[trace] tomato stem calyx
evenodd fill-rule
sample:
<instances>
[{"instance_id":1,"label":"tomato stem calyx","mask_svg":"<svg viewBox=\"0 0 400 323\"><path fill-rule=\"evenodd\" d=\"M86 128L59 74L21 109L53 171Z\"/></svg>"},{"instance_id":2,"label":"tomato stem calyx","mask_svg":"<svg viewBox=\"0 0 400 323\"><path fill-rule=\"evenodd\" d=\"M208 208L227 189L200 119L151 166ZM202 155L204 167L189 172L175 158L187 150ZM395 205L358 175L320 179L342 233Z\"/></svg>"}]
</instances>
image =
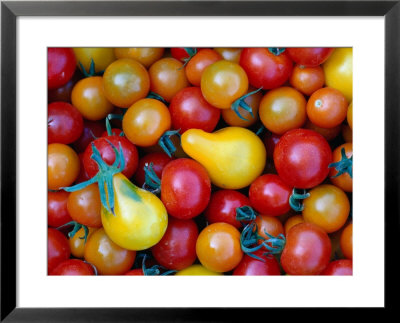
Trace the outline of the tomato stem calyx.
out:
<instances>
[{"instance_id":1,"label":"tomato stem calyx","mask_svg":"<svg viewBox=\"0 0 400 323\"><path fill-rule=\"evenodd\" d=\"M236 220L241 221L250 221L255 220L258 214L256 213L252 207L248 206L244 206L236 208Z\"/></svg>"},{"instance_id":2,"label":"tomato stem calyx","mask_svg":"<svg viewBox=\"0 0 400 323\"><path fill-rule=\"evenodd\" d=\"M335 168L338 173L331 178L333 178L337 177L347 172L352 179L352 167L353 155L349 158L347 157L345 152L345 148L341 148L341 160L337 162L329 164L328 167L331 168Z\"/></svg>"},{"instance_id":3,"label":"tomato stem calyx","mask_svg":"<svg viewBox=\"0 0 400 323\"><path fill-rule=\"evenodd\" d=\"M82 73L83 73L85 77L100 76L102 76L104 74L104 70L101 71L96 73L95 68L95 64L93 59L92 57L89 69L89 71L85 71L87 70L85 69L81 62L79 62L80 68L81 66Z\"/></svg>"},{"instance_id":4,"label":"tomato stem calyx","mask_svg":"<svg viewBox=\"0 0 400 323\"><path fill-rule=\"evenodd\" d=\"M239 107L246 111L247 112L254 118L254 115L251 106L248 105L245 101L246 98L262 90L262 87L260 87L260 88L254 91L248 93L236 100L232 103L231 108L236 113L239 118L245 121L250 121L241 115L239 111Z\"/></svg>"},{"instance_id":5,"label":"tomato stem calyx","mask_svg":"<svg viewBox=\"0 0 400 323\"><path fill-rule=\"evenodd\" d=\"M158 275L163 276L171 274L177 272L176 270L170 270L163 273L162 274L160 269L165 269L165 268L159 265L155 265L149 268L146 267L145 262L147 255L144 255L142 262L142 270L144 275L147 276L154 276Z\"/></svg>"},{"instance_id":6,"label":"tomato stem calyx","mask_svg":"<svg viewBox=\"0 0 400 323\"><path fill-rule=\"evenodd\" d=\"M125 161L123 153L121 144L119 142L119 152L117 149L108 139L107 141L111 146L114 151L115 155L115 159L114 164L110 166L103 160L99 151L95 145L91 142L93 153L91 157L97 164L99 168L98 173L93 177L85 182L80 183L71 187L61 188L68 192L72 192L80 190L94 183L98 183L100 193L100 197L102 205L110 212L115 216L114 207L115 202L114 200L113 177L114 175L122 172L125 166Z\"/></svg>"},{"instance_id":7,"label":"tomato stem calyx","mask_svg":"<svg viewBox=\"0 0 400 323\"><path fill-rule=\"evenodd\" d=\"M143 169L144 169L145 175L145 182L142 187L144 189L149 191L154 194L158 194L160 191L161 181L160 179L155 172L153 167L153 163L151 161L150 164L146 163Z\"/></svg>"},{"instance_id":8,"label":"tomato stem calyx","mask_svg":"<svg viewBox=\"0 0 400 323\"><path fill-rule=\"evenodd\" d=\"M269 53L270 51L273 55L278 56L283 53L286 49L284 48L280 48L270 47L269 49L268 47Z\"/></svg>"},{"instance_id":9,"label":"tomato stem calyx","mask_svg":"<svg viewBox=\"0 0 400 323\"><path fill-rule=\"evenodd\" d=\"M176 148L170 138L171 136L176 135L180 138L181 138L180 132L179 134L180 129L177 130L170 130L165 132L161 137L158 142L158 143L165 153L170 157L172 157L173 154L176 150Z\"/></svg>"},{"instance_id":10,"label":"tomato stem calyx","mask_svg":"<svg viewBox=\"0 0 400 323\"><path fill-rule=\"evenodd\" d=\"M310 193L307 193L305 189L300 190L294 187L291 195L289 199L289 203L291 207L294 211L299 212L303 211L304 207L302 203L302 201L310 196Z\"/></svg>"},{"instance_id":11,"label":"tomato stem calyx","mask_svg":"<svg viewBox=\"0 0 400 323\"><path fill-rule=\"evenodd\" d=\"M147 98L155 99L159 101L160 101L166 105L168 104L166 100L160 95L154 92L150 91L146 97Z\"/></svg>"},{"instance_id":12,"label":"tomato stem calyx","mask_svg":"<svg viewBox=\"0 0 400 323\"><path fill-rule=\"evenodd\" d=\"M89 232L88 227L79 223L75 221L71 221L67 223L58 227L57 226L57 230L61 229L61 228L69 226L73 226L72 232L71 230L68 234L69 239L70 238L73 238L78 231L79 231L82 227L84 231L84 235L83 237L79 237L79 239L84 239L86 243Z\"/></svg>"}]
</instances>

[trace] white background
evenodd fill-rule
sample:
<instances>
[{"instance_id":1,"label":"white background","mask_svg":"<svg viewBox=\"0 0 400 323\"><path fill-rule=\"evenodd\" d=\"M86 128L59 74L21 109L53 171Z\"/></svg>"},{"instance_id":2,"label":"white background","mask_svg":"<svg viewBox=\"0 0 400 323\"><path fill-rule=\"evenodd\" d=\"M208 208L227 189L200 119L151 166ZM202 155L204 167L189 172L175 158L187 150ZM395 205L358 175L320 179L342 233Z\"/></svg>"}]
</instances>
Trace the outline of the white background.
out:
<instances>
[{"instance_id":1,"label":"white background","mask_svg":"<svg viewBox=\"0 0 400 323\"><path fill-rule=\"evenodd\" d=\"M383 17L333 18L296 17L290 18L271 17L175 18L145 17L125 18L54 18L18 17L18 62L17 165L18 169L17 248L17 307L139 307L202 306L219 307L242 306L271 307L332 306L384 306L384 137L384 21ZM123 277L46 277L47 259L47 182L46 178L47 92L47 46L95 47L116 46L138 47L142 46L229 47L320 46L353 47L354 91L354 203L353 218L354 260L352 277L304 277L288 276L256 277L211 276Z\"/></svg>"}]
</instances>

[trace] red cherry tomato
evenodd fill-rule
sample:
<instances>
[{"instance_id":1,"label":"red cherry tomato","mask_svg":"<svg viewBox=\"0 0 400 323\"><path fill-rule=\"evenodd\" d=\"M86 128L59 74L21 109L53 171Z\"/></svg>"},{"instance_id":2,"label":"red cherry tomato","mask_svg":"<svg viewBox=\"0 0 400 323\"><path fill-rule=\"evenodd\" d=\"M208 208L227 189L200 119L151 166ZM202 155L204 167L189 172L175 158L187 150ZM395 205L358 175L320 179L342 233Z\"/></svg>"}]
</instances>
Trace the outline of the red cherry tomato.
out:
<instances>
[{"instance_id":1,"label":"red cherry tomato","mask_svg":"<svg viewBox=\"0 0 400 323\"><path fill-rule=\"evenodd\" d=\"M71 96L72 90L76 83L83 77L82 73L80 73L79 69L77 69L72 77L66 84L62 86L52 90L48 90L48 103L57 102L61 101L71 103Z\"/></svg>"},{"instance_id":2,"label":"red cherry tomato","mask_svg":"<svg viewBox=\"0 0 400 323\"><path fill-rule=\"evenodd\" d=\"M181 220L170 217L168 221L168 227L163 237L160 242L151 248L152 253L156 261L162 266L168 269L177 270L181 270L193 264L197 257L196 252L196 243L198 235L198 229L196 223L192 220Z\"/></svg>"},{"instance_id":3,"label":"red cherry tomato","mask_svg":"<svg viewBox=\"0 0 400 323\"><path fill-rule=\"evenodd\" d=\"M190 58L190 54L188 52L185 48L172 48L170 49L171 53L172 57L173 57L178 60L182 62L185 62L186 59ZM193 52L198 49L194 48L191 48L189 49L194 51Z\"/></svg>"},{"instance_id":4,"label":"red cherry tomato","mask_svg":"<svg viewBox=\"0 0 400 323\"><path fill-rule=\"evenodd\" d=\"M281 136L273 133L267 133L264 138L264 142L267 152L267 157L272 160L275 147L279 140Z\"/></svg>"},{"instance_id":5,"label":"red cherry tomato","mask_svg":"<svg viewBox=\"0 0 400 323\"><path fill-rule=\"evenodd\" d=\"M308 67L312 67L317 66L323 63L327 60L334 50L334 48L316 48L308 47L310 48L303 47L305 48L288 48L287 50L289 55L293 61L300 65Z\"/></svg>"},{"instance_id":6,"label":"red cherry tomato","mask_svg":"<svg viewBox=\"0 0 400 323\"><path fill-rule=\"evenodd\" d=\"M271 89L281 86L289 79L293 68L293 64L287 53L285 51L279 54L274 54L274 49L262 48L245 48L241 53L239 65L240 64L246 72L249 79L249 83L256 88Z\"/></svg>"},{"instance_id":7,"label":"red cherry tomato","mask_svg":"<svg viewBox=\"0 0 400 323\"><path fill-rule=\"evenodd\" d=\"M125 273L125 275L135 275L144 276L144 272L143 272L142 268L135 268L137 269L133 269Z\"/></svg>"},{"instance_id":8,"label":"red cherry tomato","mask_svg":"<svg viewBox=\"0 0 400 323\"><path fill-rule=\"evenodd\" d=\"M258 275L281 275L278 261L272 256L268 256L264 255L265 250L260 249L253 253L256 256L262 259L262 261L254 258L248 255L244 255L244 256L239 264L233 272L233 275L249 275L253 276Z\"/></svg>"},{"instance_id":9,"label":"red cherry tomato","mask_svg":"<svg viewBox=\"0 0 400 323\"><path fill-rule=\"evenodd\" d=\"M305 129L295 129L285 133L280 139L275 148L274 153L274 162L277 172L284 182L293 187L306 189L316 186L322 182L327 176L329 172L328 166L332 160L332 152L328 143L324 137L314 131Z\"/></svg>"},{"instance_id":10,"label":"red cherry tomato","mask_svg":"<svg viewBox=\"0 0 400 323\"><path fill-rule=\"evenodd\" d=\"M137 170L134 176L134 180L136 184L141 188L145 182L145 174L144 167L147 165L153 164L153 169L158 178L162 179L162 172L164 168L169 162L174 159L164 153L156 152L154 153L150 153L140 158Z\"/></svg>"},{"instance_id":11,"label":"red cherry tomato","mask_svg":"<svg viewBox=\"0 0 400 323\"><path fill-rule=\"evenodd\" d=\"M266 174L257 178L251 185L249 191L249 195L251 206L258 212L265 215L273 216L277 216L285 214L290 210L289 199L293 189L285 183L278 175L272 174Z\"/></svg>"},{"instance_id":12,"label":"red cherry tomato","mask_svg":"<svg viewBox=\"0 0 400 323\"><path fill-rule=\"evenodd\" d=\"M55 89L64 85L71 79L75 71L76 67L76 60L75 55L72 48L48 48L48 89Z\"/></svg>"},{"instance_id":13,"label":"red cherry tomato","mask_svg":"<svg viewBox=\"0 0 400 323\"><path fill-rule=\"evenodd\" d=\"M77 259L69 259L62 262L50 272L50 275L67 275L71 276L84 275L94 275L95 273L93 267L89 264L81 260Z\"/></svg>"},{"instance_id":14,"label":"red cherry tomato","mask_svg":"<svg viewBox=\"0 0 400 323\"><path fill-rule=\"evenodd\" d=\"M99 138L93 141L93 143L99 151L102 158L108 165L112 165L115 160L115 153L112 147L109 142L115 146L119 151L119 144L121 144L125 162L125 167L122 173L128 178L132 177L136 170L138 165L138 152L136 146L124 137L120 136L110 136ZM96 175L98 171L98 165L91 157L93 153L92 145L88 145L84 153L83 162L84 160L84 166L87 173L90 178Z\"/></svg>"},{"instance_id":15,"label":"red cherry tomato","mask_svg":"<svg viewBox=\"0 0 400 323\"><path fill-rule=\"evenodd\" d=\"M62 190L60 191L52 192L48 192L48 225L52 227L58 227L72 221L72 219L68 212L67 206L67 202L69 194L68 192Z\"/></svg>"},{"instance_id":16,"label":"red cherry tomato","mask_svg":"<svg viewBox=\"0 0 400 323\"><path fill-rule=\"evenodd\" d=\"M65 260L69 259L70 255L70 248L68 240L62 233L57 230L52 228L48 228L48 273L52 272L53 269L60 263Z\"/></svg>"},{"instance_id":17,"label":"red cherry tomato","mask_svg":"<svg viewBox=\"0 0 400 323\"><path fill-rule=\"evenodd\" d=\"M243 194L237 191L233 190L220 190L215 192L211 196L210 201L204 213L208 223L212 223L223 222L228 223L232 225L237 228L241 228L242 225L240 221L236 220L236 210L237 208L250 205L249 199Z\"/></svg>"},{"instance_id":18,"label":"red cherry tomato","mask_svg":"<svg viewBox=\"0 0 400 323\"><path fill-rule=\"evenodd\" d=\"M84 152L88 145L94 140L99 137L101 137L102 134L106 129L104 121L94 121L84 120L83 126L83 130L81 135L72 145L76 152L80 153Z\"/></svg>"},{"instance_id":19,"label":"red cherry tomato","mask_svg":"<svg viewBox=\"0 0 400 323\"><path fill-rule=\"evenodd\" d=\"M81 135L83 131L83 119L81 114L75 107L68 103L64 102L54 102L48 105L48 143L58 143L69 144L77 140Z\"/></svg>"},{"instance_id":20,"label":"red cherry tomato","mask_svg":"<svg viewBox=\"0 0 400 323\"><path fill-rule=\"evenodd\" d=\"M331 253L331 242L328 234L316 225L309 223L301 223L292 227L288 232L286 239L286 244L281 255L281 263L284 271L290 275L318 275L326 268L329 262Z\"/></svg>"},{"instance_id":21,"label":"red cherry tomato","mask_svg":"<svg viewBox=\"0 0 400 323\"><path fill-rule=\"evenodd\" d=\"M325 270L320 274L322 275L351 275L353 274L352 265L352 260L348 259L339 259L341 260L337 260L330 263L329 264Z\"/></svg>"},{"instance_id":22,"label":"red cherry tomato","mask_svg":"<svg viewBox=\"0 0 400 323\"><path fill-rule=\"evenodd\" d=\"M200 164L192 159L184 158L179 158L168 163L165 167L162 174L161 189L161 199L170 215L180 219L189 219L197 216L204 211L208 204L211 193L211 184L209 176L205 168Z\"/></svg>"},{"instance_id":23,"label":"red cherry tomato","mask_svg":"<svg viewBox=\"0 0 400 323\"><path fill-rule=\"evenodd\" d=\"M174 96L169 106L169 110L171 115L172 127L175 129L180 129L181 134L182 133L191 128L201 129L208 132L212 132L215 128L220 118L221 110L211 105L205 100L199 87L188 87L183 89Z\"/></svg>"}]
</instances>

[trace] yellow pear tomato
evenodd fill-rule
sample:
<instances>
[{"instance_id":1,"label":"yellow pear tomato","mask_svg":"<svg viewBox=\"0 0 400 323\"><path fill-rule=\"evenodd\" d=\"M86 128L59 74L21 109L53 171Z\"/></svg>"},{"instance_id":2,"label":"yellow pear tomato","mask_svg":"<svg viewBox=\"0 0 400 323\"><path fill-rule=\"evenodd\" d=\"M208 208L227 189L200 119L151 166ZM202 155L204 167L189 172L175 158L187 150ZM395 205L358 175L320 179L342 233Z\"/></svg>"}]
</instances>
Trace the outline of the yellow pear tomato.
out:
<instances>
[{"instance_id":1,"label":"yellow pear tomato","mask_svg":"<svg viewBox=\"0 0 400 323\"><path fill-rule=\"evenodd\" d=\"M341 91L348 101L348 102L352 102L353 64L353 53L352 48L337 48L323 65L323 68L325 76L325 82L326 86L335 88L340 91Z\"/></svg>"},{"instance_id":2,"label":"yellow pear tomato","mask_svg":"<svg viewBox=\"0 0 400 323\"><path fill-rule=\"evenodd\" d=\"M264 144L258 136L246 128L238 127L228 127L219 130L213 133L208 133L199 129L190 129L184 132L181 139L182 147L186 154L197 161L205 167L208 172L213 184L221 188L228 189L240 189L249 185L261 174L264 169L266 161L266 150Z\"/></svg>"}]
</instances>

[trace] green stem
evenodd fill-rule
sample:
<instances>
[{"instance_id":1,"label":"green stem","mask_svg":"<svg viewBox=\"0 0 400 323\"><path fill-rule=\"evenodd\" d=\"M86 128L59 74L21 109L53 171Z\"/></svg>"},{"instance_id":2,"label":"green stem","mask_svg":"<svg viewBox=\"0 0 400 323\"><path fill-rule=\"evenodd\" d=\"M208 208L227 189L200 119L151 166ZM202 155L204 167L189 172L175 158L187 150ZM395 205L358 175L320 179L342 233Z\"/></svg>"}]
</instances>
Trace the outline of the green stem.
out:
<instances>
[{"instance_id":1,"label":"green stem","mask_svg":"<svg viewBox=\"0 0 400 323\"><path fill-rule=\"evenodd\" d=\"M179 134L180 129L178 130L174 130L166 131L161 137L158 142L158 143L165 153L170 157L172 157L173 154L176 150L176 148L170 138L171 136L176 135L180 138L181 138L180 132Z\"/></svg>"},{"instance_id":2,"label":"green stem","mask_svg":"<svg viewBox=\"0 0 400 323\"><path fill-rule=\"evenodd\" d=\"M303 211L304 207L302 201L310 196L310 193L307 193L305 189L301 189L301 191L298 190L300 189L295 188L294 187L291 195L289 199L289 203L291 207L294 211L299 212Z\"/></svg>"},{"instance_id":3,"label":"green stem","mask_svg":"<svg viewBox=\"0 0 400 323\"><path fill-rule=\"evenodd\" d=\"M341 160L337 162L329 164L328 167L331 168L335 168L338 173L334 176L331 177L334 178L339 176L347 172L352 179L352 169L353 157L352 155L349 159L346 155L344 146L343 148L342 146L341 153Z\"/></svg>"},{"instance_id":4,"label":"green stem","mask_svg":"<svg viewBox=\"0 0 400 323\"><path fill-rule=\"evenodd\" d=\"M284 48L280 48L270 47L272 48L268 48L269 52L271 52L273 55L278 56L283 53L286 49Z\"/></svg>"},{"instance_id":5,"label":"green stem","mask_svg":"<svg viewBox=\"0 0 400 323\"><path fill-rule=\"evenodd\" d=\"M241 221L250 221L255 220L258 214L256 213L252 207L248 206L244 206L236 208L236 220Z\"/></svg>"},{"instance_id":6,"label":"green stem","mask_svg":"<svg viewBox=\"0 0 400 323\"><path fill-rule=\"evenodd\" d=\"M84 235L83 237L79 237L80 239L84 239L86 243L89 232L88 227L79 223L75 221L70 221L72 222L69 222L56 228L58 230L64 227L71 226L73 226L72 231L69 232L68 235L69 238L73 238L78 231L82 228L84 229Z\"/></svg>"},{"instance_id":7,"label":"green stem","mask_svg":"<svg viewBox=\"0 0 400 323\"><path fill-rule=\"evenodd\" d=\"M149 164L146 163L144 167L145 177L145 182L143 186L143 188L155 194L159 193L160 191L161 181L160 179L155 172L153 167L153 163L152 162Z\"/></svg>"},{"instance_id":8,"label":"green stem","mask_svg":"<svg viewBox=\"0 0 400 323\"><path fill-rule=\"evenodd\" d=\"M86 71L86 70L81 62L79 62L80 67L81 67L82 72L85 77L100 76L102 76L104 74L104 70L96 73L95 68L95 63L92 57L90 67L89 66L89 71Z\"/></svg>"},{"instance_id":9,"label":"green stem","mask_svg":"<svg viewBox=\"0 0 400 323\"><path fill-rule=\"evenodd\" d=\"M245 121L249 121L249 120L245 118L240 114L239 109L240 108L241 108L247 112L254 118L254 115L251 106L248 105L245 101L246 98L262 90L262 87L254 91L248 93L244 95L238 99L233 102L231 106L231 109L235 111L235 112L239 118Z\"/></svg>"},{"instance_id":10,"label":"green stem","mask_svg":"<svg viewBox=\"0 0 400 323\"><path fill-rule=\"evenodd\" d=\"M146 98L150 98L155 99L159 101L160 101L166 105L168 104L166 100L161 96L158 94L154 92L152 92L150 91Z\"/></svg>"}]
</instances>

